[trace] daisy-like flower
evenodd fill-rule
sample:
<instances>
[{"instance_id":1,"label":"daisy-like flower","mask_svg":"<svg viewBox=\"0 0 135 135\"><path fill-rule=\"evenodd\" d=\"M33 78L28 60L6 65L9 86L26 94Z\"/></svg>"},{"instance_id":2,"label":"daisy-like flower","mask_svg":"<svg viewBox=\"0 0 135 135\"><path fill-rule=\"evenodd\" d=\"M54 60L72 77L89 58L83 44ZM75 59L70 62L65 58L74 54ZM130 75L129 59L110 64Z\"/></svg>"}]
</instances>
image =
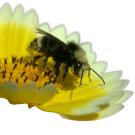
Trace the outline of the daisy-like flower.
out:
<instances>
[{"instance_id":1,"label":"daisy-like flower","mask_svg":"<svg viewBox=\"0 0 135 135\"><path fill-rule=\"evenodd\" d=\"M50 112L54 112L59 114L66 118L76 120L93 120L103 118L113 114L117 112L123 108L122 103L128 99L133 93L124 89L128 85L128 80L121 79L122 71L105 72L107 65L107 63L103 61L96 62L96 54L92 50L91 43L80 43L80 37L78 33L74 32L67 36L66 28L62 25L58 26L52 29L50 27L47 23L40 24L39 26L37 16L34 10L31 10L25 13L21 5L17 6L13 12L9 5L5 4L0 11L0 77L0 98L6 98L10 103L15 104L27 103L30 107L35 106L42 110ZM41 36L36 33L36 28L39 28L53 35L65 43L65 44L69 41L73 41L79 45L85 51L88 62L91 68L95 70L105 81L105 86L99 77L95 73L91 72L89 81L87 72L84 74L81 87L79 85L80 81L80 77L75 76L70 68L65 79L64 83L62 83L61 74L57 80L54 70L55 61L50 59L44 69L44 71L41 67L42 59L33 64L33 57L39 53L32 52L28 50L29 46L32 40ZM62 73L63 65L61 65L60 69L60 73Z\"/></svg>"}]
</instances>

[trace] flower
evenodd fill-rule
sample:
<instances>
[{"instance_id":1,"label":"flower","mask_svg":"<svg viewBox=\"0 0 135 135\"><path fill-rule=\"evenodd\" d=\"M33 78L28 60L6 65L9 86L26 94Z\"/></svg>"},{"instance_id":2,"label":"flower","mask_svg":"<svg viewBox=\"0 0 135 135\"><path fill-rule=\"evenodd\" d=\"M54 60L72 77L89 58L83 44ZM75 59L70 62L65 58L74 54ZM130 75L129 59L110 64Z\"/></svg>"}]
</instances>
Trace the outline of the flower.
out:
<instances>
[{"instance_id":1,"label":"flower","mask_svg":"<svg viewBox=\"0 0 135 135\"><path fill-rule=\"evenodd\" d=\"M13 104L18 104L27 103L30 107L34 105L38 105L44 103L50 99L54 95L56 91L55 87L51 84L49 84L45 86L43 84L47 83L48 79L43 76L39 75L40 74L38 73L43 74L49 71L45 71L40 73L40 70L37 66L33 67L29 62L28 58L30 54L27 50L27 48L32 40L36 37L35 28L37 28L39 24L38 23L38 18L36 12L32 9L25 13L23 7L19 5L12 11L11 7L6 2L0 10L0 97L8 99L9 102ZM51 78L54 76L50 77Z\"/></svg>"},{"instance_id":2,"label":"flower","mask_svg":"<svg viewBox=\"0 0 135 135\"><path fill-rule=\"evenodd\" d=\"M76 120L93 120L102 118L113 114L117 112L123 108L122 103L128 99L132 95L132 91L124 90L128 83L128 80L121 79L122 71L105 72L107 65L105 61L96 62L96 54L92 50L92 46L90 42L80 43L80 36L78 32L74 32L69 35L67 35L66 29L62 24L52 29L51 30L50 26L46 23L39 25L36 13L33 9L25 13L23 7L20 5L18 5L13 12L9 5L5 4L0 10L0 76L0 98L6 98L11 104L20 104L25 103L29 105L29 107L35 106L40 109L44 111L53 112L57 113L66 118ZM89 73L85 72L83 77L81 86L79 86L80 81L80 77L74 75L74 74L70 68L66 77L64 83L62 83L61 74L63 70L63 65L60 66L60 75L57 80L54 70L54 66L55 62L51 57L45 66L44 71L41 67L43 60L35 61L33 62L35 56L39 55L39 53L28 50L29 45L33 40L41 35L36 33L36 28L39 28L53 35L62 41L66 43L70 41L73 41L79 45L85 51L88 62L91 68L95 70L104 80L105 84L104 85L101 78L91 71L90 78L88 78L88 74Z\"/></svg>"}]
</instances>

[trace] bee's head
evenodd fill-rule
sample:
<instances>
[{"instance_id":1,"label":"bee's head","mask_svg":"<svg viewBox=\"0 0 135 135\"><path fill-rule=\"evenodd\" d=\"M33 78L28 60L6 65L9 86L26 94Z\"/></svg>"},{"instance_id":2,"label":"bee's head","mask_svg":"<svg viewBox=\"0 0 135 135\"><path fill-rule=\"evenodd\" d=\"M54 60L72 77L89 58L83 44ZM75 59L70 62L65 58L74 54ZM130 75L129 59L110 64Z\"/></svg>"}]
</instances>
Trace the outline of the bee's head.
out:
<instances>
[{"instance_id":1,"label":"bee's head","mask_svg":"<svg viewBox=\"0 0 135 135\"><path fill-rule=\"evenodd\" d=\"M31 45L27 48L30 50L37 51L39 51L41 47L40 41L39 43L40 39L41 38L35 38L30 44Z\"/></svg>"},{"instance_id":2,"label":"bee's head","mask_svg":"<svg viewBox=\"0 0 135 135\"><path fill-rule=\"evenodd\" d=\"M90 67L88 63L83 63L82 61L76 60L75 60L72 65L72 68L75 75L79 75L84 71L90 69Z\"/></svg>"}]
</instances>

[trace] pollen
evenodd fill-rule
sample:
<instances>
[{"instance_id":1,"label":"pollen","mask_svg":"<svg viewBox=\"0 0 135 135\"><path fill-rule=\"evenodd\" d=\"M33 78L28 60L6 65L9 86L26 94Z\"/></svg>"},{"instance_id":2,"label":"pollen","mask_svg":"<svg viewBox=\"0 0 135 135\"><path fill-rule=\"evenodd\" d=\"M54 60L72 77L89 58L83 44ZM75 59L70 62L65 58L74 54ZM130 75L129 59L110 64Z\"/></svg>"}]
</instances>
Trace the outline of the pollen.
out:
<instances>
[{"instance_id":1,"label":"pollen","mask_svg":"<svg viewBox=\"0 0 135 135\"><path fill-rule=\"evenodd\" d=\"M37 65L28 59L22 58L17 59L17 58L12 57L12 59L11 60L7 59L5 59L2 61L0 61L0 84L1 84L8 81L12 81L17 83L19 85L17 86L22 86L31 82L36 82L37 87L39 88L51 83L54 83L55 85L56 79L56 75L55 77L53 66L51 64L47 64L44 69L40 68L41 67Z\"/></svg>"}]
</instances>

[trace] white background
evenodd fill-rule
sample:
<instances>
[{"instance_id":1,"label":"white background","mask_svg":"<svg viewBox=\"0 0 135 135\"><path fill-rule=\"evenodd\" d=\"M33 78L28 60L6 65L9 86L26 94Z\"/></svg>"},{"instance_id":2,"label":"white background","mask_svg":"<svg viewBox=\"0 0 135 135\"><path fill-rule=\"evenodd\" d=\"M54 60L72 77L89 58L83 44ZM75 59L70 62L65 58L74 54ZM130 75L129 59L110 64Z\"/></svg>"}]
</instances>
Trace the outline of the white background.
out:
<instances>
[{"instance_id":1,"label":"white background","mask_svg":"<svg viewBox=\"0 0 135 135\"><path fill-rule=\"evenodd\" d=\"M79 31L81 34L81 41L91 41L93 44L93 49L98 55L97 60L106 60L109 64L108 71L123 69L123 78L126 78L130 80L130 85L129 83L128 89L135 90L135 5L134 0L32 0L11 0L3 1L5 0L0 0L0 6L2 6L4 2L9 2L13 8L20 3L24 6L26 10L33 8L37 10L39 17L40 22L47 22L53 26L63 24L67 27L69 33L75 31ZM101 134L108 135L125 135L129 134L131 135L135 134L135 100L133 95L132 98L125 103L125 107L122 111L108 118L96 121L81 122L68 120L62 118L56 114L44 112L36 108L28 109L26 105L10 105L5 99L0 99L0 135L28 135L51 135L55 134L62 135L83 135L97 135Z\"/></svg>"}]
</instances>

